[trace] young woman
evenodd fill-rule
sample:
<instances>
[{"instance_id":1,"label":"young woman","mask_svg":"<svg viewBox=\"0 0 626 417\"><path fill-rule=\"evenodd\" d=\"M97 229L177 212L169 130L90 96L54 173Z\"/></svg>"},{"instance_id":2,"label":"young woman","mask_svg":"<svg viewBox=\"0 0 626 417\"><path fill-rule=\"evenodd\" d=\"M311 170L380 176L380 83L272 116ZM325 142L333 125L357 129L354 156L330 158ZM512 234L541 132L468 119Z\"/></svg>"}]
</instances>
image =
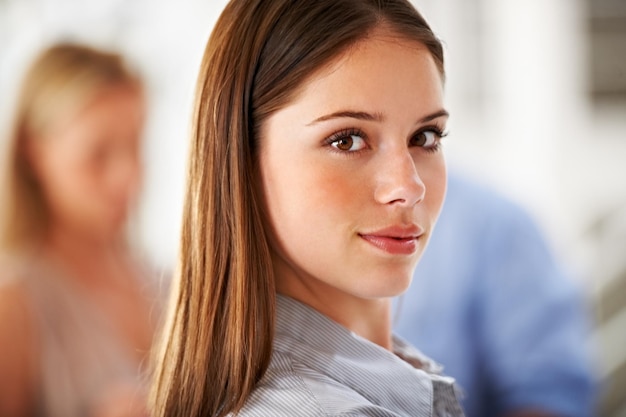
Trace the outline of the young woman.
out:
<instances>
[{"instance_id":1,"label":"young woman","mask_svg":"<svg viewBox=\"0 0 626 417\"><path fill-rule=\"evenodd\" d=\"M232 0L224 10L207 45L199 78L177 288L154 391L154 416L244 416L462 416L451 379L438 375L436 365L391 333L391 298L405 291L439 213L445 191L445 164L439 148L448 116L443 104L443 56L441 44L415 9L405 0Z\"/></svg>"},{"instance_id":2,"label":"young woman","mask_svg":"<svg viewBox=\"0 0 626 417\"><path fill-rule=\"evenodd\" d=\"M61 44L49 48L38 57L25 77L17 106L15 122L3 168L5 172L0 218L2 261L0 265L0 415L9 417L24 416L69 417L137 417L145 414L145 401L142 397L141 363L150 347L155 324L150 312L154 304L144 269L133 257L125 239L125 225L129 209L137 195L141 172L140 149L145 107L141 83L126 67L118 55L71 44Z\"/></svg>"}]
</instances>

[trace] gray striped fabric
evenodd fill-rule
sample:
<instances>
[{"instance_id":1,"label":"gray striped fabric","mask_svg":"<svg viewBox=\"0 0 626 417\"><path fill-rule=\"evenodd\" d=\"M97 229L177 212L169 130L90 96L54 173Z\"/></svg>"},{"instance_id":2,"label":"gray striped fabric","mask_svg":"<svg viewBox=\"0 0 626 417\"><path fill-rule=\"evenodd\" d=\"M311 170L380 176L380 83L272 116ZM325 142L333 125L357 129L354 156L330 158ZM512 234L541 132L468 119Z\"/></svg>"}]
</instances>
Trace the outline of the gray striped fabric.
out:
<instances>
[{"instance_id":1,"label":"gray striped fabric","mask_svg":"<svg viewBox=\"0 0 626 417\"><path fill-rule=\"evenodd\" d=\"M343 416L410 417L451 417L464 416L458 401L453 379L439 375L440 367L401 339L394 337L394 349L393 353L355 334L311 308L288 297L278 296L276 331L272 360L265 375L238 416L244 417Z\"/></svg>"}]
</instances>

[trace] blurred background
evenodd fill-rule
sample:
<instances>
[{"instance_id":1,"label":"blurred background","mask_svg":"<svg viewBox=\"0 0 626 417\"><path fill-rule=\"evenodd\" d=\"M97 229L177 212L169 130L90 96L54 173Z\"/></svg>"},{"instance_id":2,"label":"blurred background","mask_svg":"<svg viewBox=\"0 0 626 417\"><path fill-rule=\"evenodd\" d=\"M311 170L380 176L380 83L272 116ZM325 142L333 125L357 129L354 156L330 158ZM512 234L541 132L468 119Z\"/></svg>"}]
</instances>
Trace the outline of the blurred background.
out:
<instances>
[{"instance_id":1,"label":"blurred background","mask_svg":"<svg viewBox=\"0 0 626 417\"><path fill-rule=\"evenodd\" d=\"M495 188L531 211L549 238L558 254L584 287L597 318L591 342L598 349L598 373L603 382L602 417L626 416L626 0L413 0L446 44L448 77L446 87L448 107L452 115L449 126L451 134L444 144L449 161L459 170ZM0 129L7 126L21 76L38 49L58 40L75 40L122 51L145 78L150 106L144 153L146 174L142 200L132 228L133 237L155 265L171 271L176 261L188 145L188 134L195 79L206 40L226 0L186 0L170 1L126 0L0 0Z\"/></svg>"}]
</instances>

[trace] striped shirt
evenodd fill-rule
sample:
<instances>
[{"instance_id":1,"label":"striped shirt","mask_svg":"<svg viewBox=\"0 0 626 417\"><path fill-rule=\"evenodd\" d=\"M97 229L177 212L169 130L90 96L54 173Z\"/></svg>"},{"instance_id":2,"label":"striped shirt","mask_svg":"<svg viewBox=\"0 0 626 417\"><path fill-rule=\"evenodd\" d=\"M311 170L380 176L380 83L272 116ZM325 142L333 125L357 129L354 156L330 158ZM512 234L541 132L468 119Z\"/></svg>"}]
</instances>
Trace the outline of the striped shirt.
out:
<instances>
[{"instance_id":1,"label":"striped shirt","mask_svg":"<svg viewBox=\"0 0 626 417\"><path fill-rule=\"evenodd\" d=\"M454 380L439 374L440 367L403 340L393 336L393 353L357 335L313 309L288 297L278 295L277 304L276 330L272 359L265 375L251 395L239 416L246 417L292 417L296 416L319 417L334 416L339 417L374 416L379 417L452 417L463 416L456 394Z\"/></svg>"}]
</instances>

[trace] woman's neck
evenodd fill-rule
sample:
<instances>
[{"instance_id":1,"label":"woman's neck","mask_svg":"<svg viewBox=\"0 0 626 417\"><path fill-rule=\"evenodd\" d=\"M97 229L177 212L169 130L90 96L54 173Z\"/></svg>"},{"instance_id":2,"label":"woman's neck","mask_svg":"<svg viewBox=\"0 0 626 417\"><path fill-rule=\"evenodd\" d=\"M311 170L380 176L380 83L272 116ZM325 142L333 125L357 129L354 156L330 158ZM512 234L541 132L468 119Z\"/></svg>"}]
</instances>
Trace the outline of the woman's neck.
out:
<instances>
[{"instance_id":1,"label":"woman's neck","mask_svg":"<svg viewBox=\"0 0 626 417\"><path fill-rule=\"evenodd\" d=\"M355 333L388 350L392 350L391 309L391 303L389 299L366 300L353 298L354 299L342 301L338 300L336 306L342 306L334 311L332 309L326 313L330 318L343 325Z\"/></svg>"},{"instance_id":2,"label":"woman's neck","mask_svg":"<svg viewBox=\"0 0 626 417\"><path fill-rule=\"evenodd\" d=\"M368 299L360 298L339 290L311 277L303 277L284 279L281 270L275 271L277 289L278 293L291 297L311 307L357 334L388 350L392 350L392 336L391 325L392 307L390 298Z\"/></svg>"},{"instance_id":3,"label":"woman's neck","mask_svg":"<svg viewBox=\"0 0 626 417\"><path fill-rule=\"evenodd\" d=\"M49 229L43 244L44 255L48 256L59 263L73 275L84 277L90 277L93 282L97 281L102 274L97 272L107 270L115 264L120 261L120 256L125 252L120 240L109 240L97 239L71 229L53 225Z\"/></svg>"}]
</instances>

